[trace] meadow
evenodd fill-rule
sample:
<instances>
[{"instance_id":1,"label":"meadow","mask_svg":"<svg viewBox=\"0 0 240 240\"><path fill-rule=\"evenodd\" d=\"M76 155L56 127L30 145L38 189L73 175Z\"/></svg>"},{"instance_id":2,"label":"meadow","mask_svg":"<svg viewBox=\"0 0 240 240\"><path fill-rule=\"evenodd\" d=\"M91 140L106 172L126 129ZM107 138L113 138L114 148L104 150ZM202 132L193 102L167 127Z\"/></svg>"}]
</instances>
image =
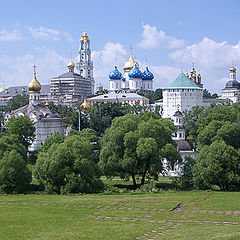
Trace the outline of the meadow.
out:
<instances>
[{"instance_id":1,"label":"meadow","mask_svg":"<svg viewBox=\"0 0 240 240\"><path fill-rule=\"evenodd\" d=\"M19 240L24 239L79 239L83 240L100 239L108 240L119 239L141 239L145 240L158 239L240 239L240 192L203 191L163 191L155 193L131 193L80 195L54 195L40 194L18 195L0 195L0 240L17 239ZM168 211L183 200L180 210Z\"/></svg>"}]
</instances>

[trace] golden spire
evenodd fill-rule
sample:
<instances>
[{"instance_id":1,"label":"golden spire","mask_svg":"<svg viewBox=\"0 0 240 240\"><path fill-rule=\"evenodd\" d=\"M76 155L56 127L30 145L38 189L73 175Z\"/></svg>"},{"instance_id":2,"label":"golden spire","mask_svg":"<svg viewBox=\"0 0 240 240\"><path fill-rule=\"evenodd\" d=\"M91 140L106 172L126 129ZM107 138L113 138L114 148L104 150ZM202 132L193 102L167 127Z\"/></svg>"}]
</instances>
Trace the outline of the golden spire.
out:
<instances>
[{"instance_id":1,"label":"golden spire","mask_svg":"<svg viewBox=\"0 0 240 240\"><path fill-rule=\"evenodd\" d=\"M28 86L30 94L31 93L35 93L33 92L39 93L41 89L41 86L36 77L36 67L35 62L33 66L34 70L34 75L32 80L29 84Z\"/></svg>"},{"instance_id":2,"label":"golden spire","mask_svg":"<svg viewBox=\"0 0 240 240\"><path fill-rule=\"evenodd\" d=\"M230 72L236 72L236 68L234 66L232 61L232 67L230 68Z\"/></svg>"},{"instance_id":3,"label":"golden spire","mask_svg":"<svg viewBox=\"0 0 240 240\"><path fill-rule=\"evenodd\" d=\"M4 79L2 82L2 88L0 88L0 93L4 92L6 89L4 87Z\"/></svg>"},{"instance_id":4,"label":"golden spire","mask_svg":"<svg viewBox=\"0 0 240 240\"><path fill-rule=\"evenodd\" d=\"M88 112L89 111L91 107L89 103L88 104L87 99L84 99L84 101L81 105L82 110L86 112Z\"/></svg>"},{"instance_id":5,"label":"golden spire","mask_svg":"<svg viewBox=\"0 0 240 240\"><path fill-rule=\"evenodd\" d=\"M139 68L139 63L138 65L137 61L134 60L132 56L132 47L130 47L130 55L129 60L125 63L124 67L124 71L128 72L132 70L133 69L135 65Z\"/></svg>"},{"instance_id":6,"label":"golden spire","mask_svg":"<svg viewBox=\"0 0 240 240\"><path fill-rule=\"evenodd\" d=\"M72 62L72 58L71 58L67 66L69 70L69 72L73 72L74 70L75 65L73 61Z\"/></svg>"},{"instance_id":7,"label":"golden spire","mask_svg":"<svg viewBox=\"0 0 240 240\"><path fill-rule=\"evenodd\" d=\"M89 41L89 39L85 28L84 31L82 35L80 40L85 42Z\"/></svg>"}]
</instances>

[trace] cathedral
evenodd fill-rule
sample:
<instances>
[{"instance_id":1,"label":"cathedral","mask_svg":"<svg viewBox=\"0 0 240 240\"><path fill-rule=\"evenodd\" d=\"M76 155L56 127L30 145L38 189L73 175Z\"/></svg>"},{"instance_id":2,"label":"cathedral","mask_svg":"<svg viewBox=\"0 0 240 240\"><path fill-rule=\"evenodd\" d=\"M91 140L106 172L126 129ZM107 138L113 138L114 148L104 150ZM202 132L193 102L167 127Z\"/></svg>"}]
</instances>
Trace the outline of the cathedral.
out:
<instances>
[{"instance_id":1,"label":"cathedral","mask_svg":"<svg viewBox=\"0 0 240 240\"><path fill-rule=\"evenodd\" d=\"M75 65L71 58L68 66L68 72L64 73L57 77L51 78L51 84L49 96L49 100L54 102L54 104L60 104L68 106L75 107L79 106L82 101L86 98L90 96L94 93L94 88L93 67L93 63L91 59L90 40L85 30L81 37L79 47L79 52L78 61L76 65L76 73L75 70Z\"/></svg>"},{"instance_id":2,"label":"cathedral","mask_svg":"<svg viewBox=\"0 0 240 240\"><path fill-rule=\"evenodd\" d=\"M153 80L154 76L149 70L147 66L145 70L146 71L141 72L139 68L139 64L133 59L132 55L132 51L131 50L129 60L126 62L123 69L124 73L122 74L118 69L116 65L114 70L110 72L109 77L110 87L110 91L115 91L115 92L123 90L126 91L135 91L139 90L148 91L153 91Z\"/></svg>"},{"instance_id":3,"label":"cathedral","mask_svg":"<svg viewBox=\"0 0 240 240\"><path fill-rule=\"evenodd\" d=\"M34 124L35 128L35 139L29 147L29 151L36 151L46 139L49 136L55 132L59 132L63 134L64 132L64 127L63 120L58 114L54 114L49 110L47 106L40 104L40 96L41 86L36 77L36 73L34 70L33 80L28 84L29 96L29 104L15 110L10 113L5 114L5 123L12 117L24 116L28 116Z\"/></svg>"}]
</instances>

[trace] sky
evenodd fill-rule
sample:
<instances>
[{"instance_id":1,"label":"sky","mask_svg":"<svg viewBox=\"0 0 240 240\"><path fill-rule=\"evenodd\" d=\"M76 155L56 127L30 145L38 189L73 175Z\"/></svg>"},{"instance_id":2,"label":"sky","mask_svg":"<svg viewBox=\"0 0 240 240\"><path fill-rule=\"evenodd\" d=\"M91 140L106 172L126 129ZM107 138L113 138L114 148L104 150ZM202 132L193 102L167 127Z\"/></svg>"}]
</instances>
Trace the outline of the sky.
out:
<instances>
[{"instance_id":1,"label":"sky","mask_svg":"<svg viewBox=\"0 0 240 240\"><path fill-rule=\"evenodd\" d=\"M41 84L50 84L51 79L67 71L67 65L72 54L75 64L78 53L78 46L81 35L85 27L91 42L92 58L94 66L94 76L96 84L101 83L105 89L109 87L108 73L116 66L122 73L124 64L128 59L131 46L133 50L133 56L138 62L142 71L147 65L154 76L154 88L165 88L182 72L190 72L193 63L198 73L202 75L203 86L211 92L220 94L229 78L229 70L233 63L237 70L237 81L240 64L240 33L239 28L240 16L239 12L240 6L240 1L236 0L157 0L123 0L119 1L107 0L77 0L67 1L43 0L39 1L21 0L1 1L0 10L0 84L4 83L4 87L26 85L32 80L34 61L37 66L37 77Z\"/></svg>"}]
</instances>

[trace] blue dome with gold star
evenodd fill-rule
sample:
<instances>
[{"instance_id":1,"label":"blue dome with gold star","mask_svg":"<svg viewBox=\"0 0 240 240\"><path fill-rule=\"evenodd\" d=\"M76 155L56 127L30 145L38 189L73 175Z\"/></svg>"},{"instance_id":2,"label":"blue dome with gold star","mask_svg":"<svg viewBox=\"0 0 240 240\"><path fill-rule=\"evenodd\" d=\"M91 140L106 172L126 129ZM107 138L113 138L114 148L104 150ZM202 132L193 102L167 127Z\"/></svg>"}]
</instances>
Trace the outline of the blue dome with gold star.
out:
<instances>
[{"instance_id":1,"label":"blue dome with gold star","mask_svg":"<svg viewBox=\"0 0 240 240\"><path fill-rule=\"evenodd\" d=\"M136 64L135 64L134 68L130 71L128 75L130 79L131 78L142 78L142 73L139 69Z\"/></svg>"},{"instance_id":2,"label":"blue dome with gold star","mask_svg":"<svg viewBox=\"0 0 240 240\"><path fill-rule=\"evenodd\" d=\"M142 80L151 80L155 77L154 76L149 70L147 66L146 69L143 73L142 76Z\"/></svg>"},{"instance_id":3,"label":"blue dome with gold star","mask_svg":"<svg viewBox=\"0 0 240 240\"><path fill-rule=\"evenodd\" d=\"M115 69L114 70L110 72L109 77L111 80L118 80L122 78L122 75L119 71L115 65Z\"/></svg>"}]
</instances>

